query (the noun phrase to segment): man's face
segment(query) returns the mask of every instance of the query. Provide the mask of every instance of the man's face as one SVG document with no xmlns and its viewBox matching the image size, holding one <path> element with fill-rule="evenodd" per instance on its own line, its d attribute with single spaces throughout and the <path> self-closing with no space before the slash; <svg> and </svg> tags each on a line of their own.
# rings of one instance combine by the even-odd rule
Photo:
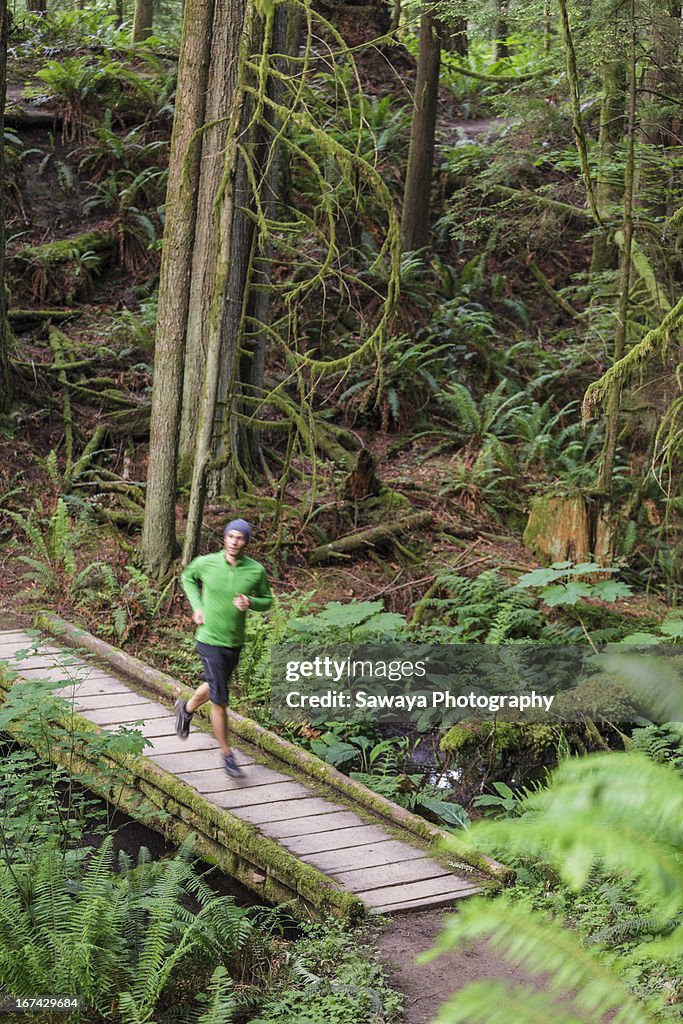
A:
<svg viewBox="0 0 683 1024">
<path fill-rule="evenodd" d="M 244 534 L 237 530 L 229 530 L 224 536 L 224 550 L 229 557 L 235 559 L 239 558 L 247 542 Z"/>
</svg>

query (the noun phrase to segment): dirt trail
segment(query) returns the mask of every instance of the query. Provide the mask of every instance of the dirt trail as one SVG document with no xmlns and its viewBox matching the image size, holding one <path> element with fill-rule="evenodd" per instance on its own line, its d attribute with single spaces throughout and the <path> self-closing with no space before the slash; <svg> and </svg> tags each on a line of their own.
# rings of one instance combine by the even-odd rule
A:
<svg viewBox="0 0 683 1024">
<path fill-rule="evenodd" d="M 424 964 L 417 965 L 414 960 L 419 954 L 432 948 L 446 918 L 453 910 L 431 910 L 422 912 L 396 915 L 375 939 L 381 958 L 386 965 L 389 983 L 404 996 L 406 1024 L 430 1024 L 435 1018 L 439 1008 L 456 991 L 475 981 L 493 979 L 511 982 L 520 980 L 520 969 L 499 958 L 484 942 L 457 949 Z"/>
</svg>

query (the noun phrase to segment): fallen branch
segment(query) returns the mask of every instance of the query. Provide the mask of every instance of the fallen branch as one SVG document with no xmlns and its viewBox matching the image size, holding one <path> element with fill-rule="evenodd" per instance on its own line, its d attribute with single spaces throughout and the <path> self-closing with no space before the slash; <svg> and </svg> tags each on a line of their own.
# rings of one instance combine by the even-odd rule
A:
<svg viewBox="0 0 683 1024">
<path fill-rule="evenodd" d="M 56 264 L 73 261 L 88 252 L 97 253 L 115 249 L 118 243 L 118 237 L 114 232 L 92 231 L 85 234 L 62 240 L 49 242 L 39 246 L 27 246 L 7 255 L 8 260 L 18 260 L 30 263 L 37 262 Z"/>
<path fill-rule="evenodd" d="M 590 209 L 579 208 L 524 189 L 519 189 L 501 185 L 487 183 L 481 186 L 484 191 L 500 194 L 502 196 L 524 202 L 528 202 L 548 209 L 563 215 L 586 222 L 594 222 Z"/>
<path fill-rule="evenodd" d="M 7 310 L 7 315 L 11 324 L 16 327 L 17 325 L 47 322 L 60 322 L 81 315 L 81 311 L 72 309 L 68 310 L 58 309 L 26 309 L 16 308 Z"/>
<path fill-rule="evenodd" d="M 573 319 L 577 318 L 579 314 L 571 305 L 568 301 L 561 296 L 552 286 L 546 276 L 535 261 L 531 260 L 528 265 L 532 275 L 541 286 L 543 290 L 556 305 Z"/>
<path fill-rule="evenodd" d="M 391 525 L 382 525 L 366 529 L 346 536 L 324 545 L 314 548 L 307 556 L 308 564 L 318 564 L 338 558 L 344 558 L 365 548 L 381 545 L 414 529 L 426 525 L 432 521 L 433 515 L 431 511 L 424 511 L 407 517 Z"/>
</svg>

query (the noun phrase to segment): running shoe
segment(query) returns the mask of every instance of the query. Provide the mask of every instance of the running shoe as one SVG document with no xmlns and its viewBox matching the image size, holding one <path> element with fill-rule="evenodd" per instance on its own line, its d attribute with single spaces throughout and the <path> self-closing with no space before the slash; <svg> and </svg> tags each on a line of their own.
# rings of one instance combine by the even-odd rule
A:
<svg viewBox="0 0 683 1024">
<path fill-rule="evenodd" d="M 236 761 L 233 754 L 223 754 L 223 763 L 224 769 L 228 776 L 235 778 L 240 778 L 244 776 L 244 773 Z"/>
<path fill-rule="evenodd" d="M 176 733 L 179 738 L 185 739 L 189 736 L 190 726 L 192 719 L 192 714 L 186 710 L 185 702 L 182 698 L 178 698 L 174 705 L 174 711 L 176 718 Z"/>
</svg>

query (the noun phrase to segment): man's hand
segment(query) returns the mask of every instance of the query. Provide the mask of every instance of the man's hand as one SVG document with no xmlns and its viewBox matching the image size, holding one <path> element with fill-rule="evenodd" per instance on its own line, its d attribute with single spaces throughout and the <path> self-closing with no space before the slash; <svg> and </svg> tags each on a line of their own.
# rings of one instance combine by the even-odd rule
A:
<svg viewBox="0 0 683 1024">
<path fill-rule="evenodd" d="M 250 606 L 250 602 L 248 596 L 241 594 L 237 594 L 233 600 L 233 604 L 239 610 L 245 612 Z"/>
<path fill-rule="evenodd" d="M 192 616 L 192 620 L 196 625 L 200 625 L 204 624 L 204 612 L 200 609 L 198 609 L 193 612 Z"/>
</svg>

